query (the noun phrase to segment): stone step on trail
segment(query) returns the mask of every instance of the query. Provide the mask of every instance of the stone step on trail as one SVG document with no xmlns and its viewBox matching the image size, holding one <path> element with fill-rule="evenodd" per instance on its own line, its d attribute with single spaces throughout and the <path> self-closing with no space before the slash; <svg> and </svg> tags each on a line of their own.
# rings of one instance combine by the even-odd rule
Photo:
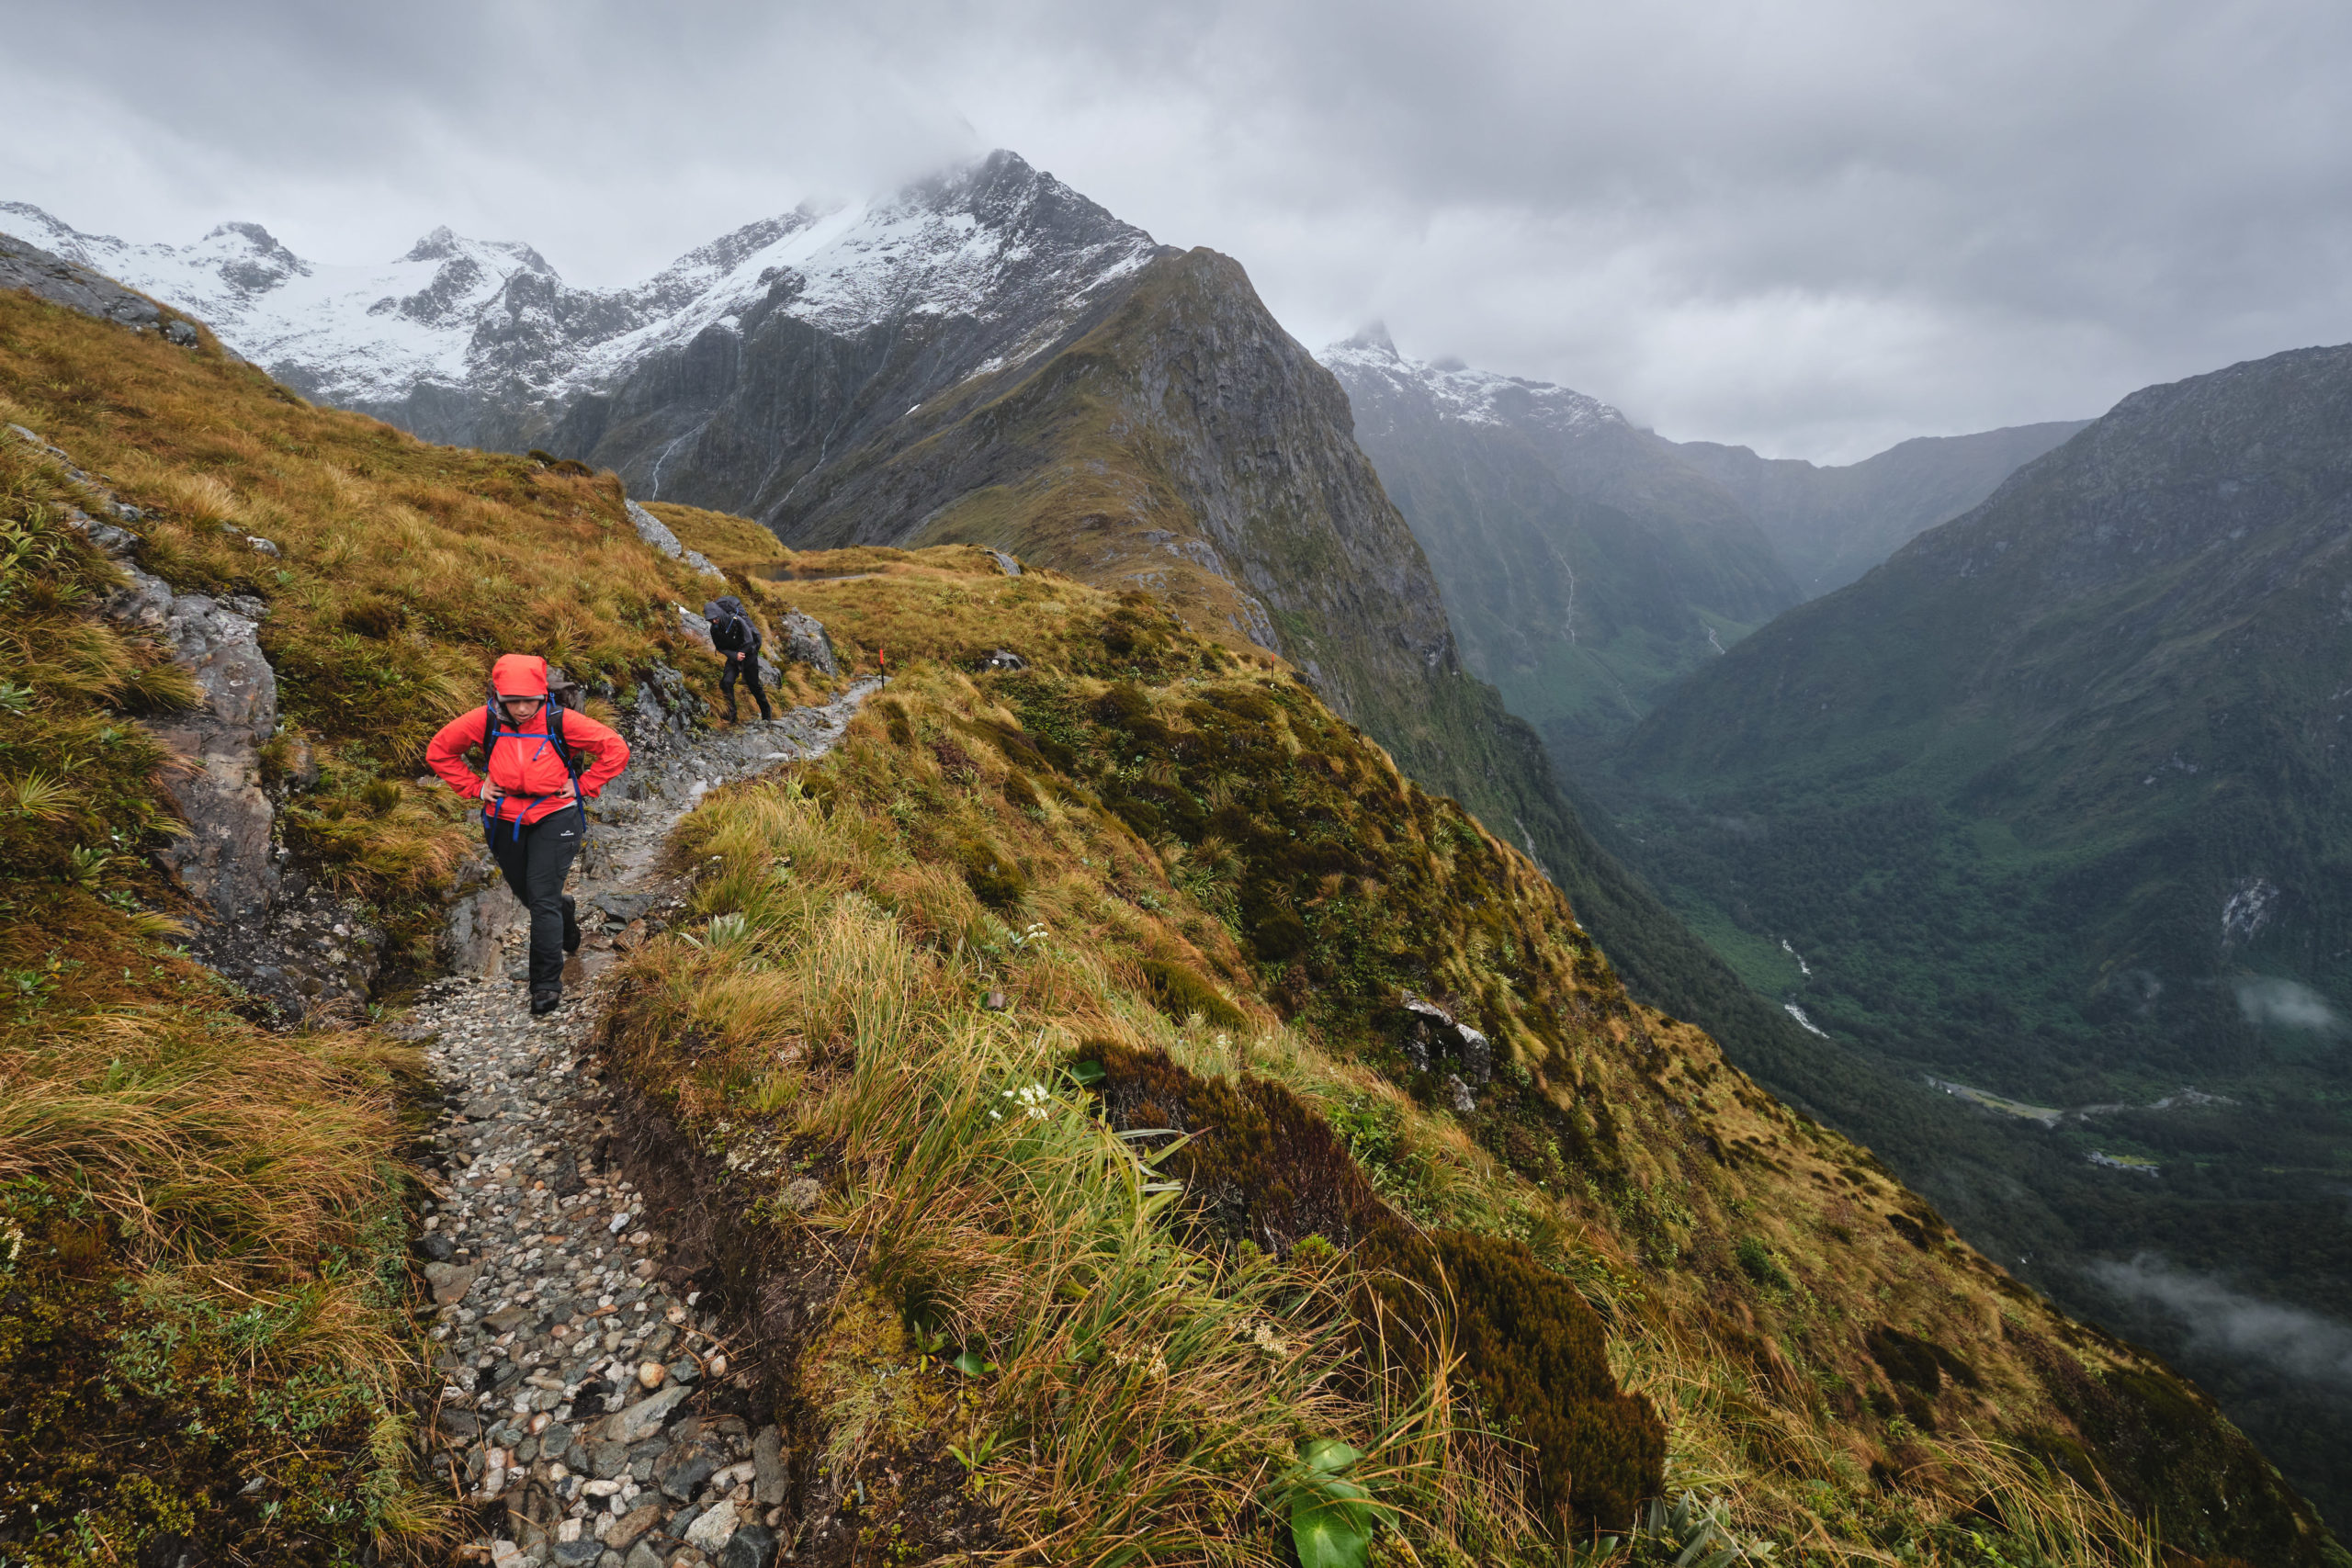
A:
<svg viewBox="0 0 2352 1568">
<path fill-rule="evenodd" d="M 785 1458 L 778 1428 L 750 1419 L 745 1396 L 729 1394 L 727 1328 L 706 1301 L 664 1275 L 669 1238 L 638 1190 L 610 1159 L 611 1112 L 584 1045 L 602 1000 L 595 976 L 674 909 L 651 873 L 669 829 L 711 787 L 830 750 L 876 682 L 864 681 L 830 704 L 731 728 L 650 758 L 628 795 L 597 813 L 590 841 L 600 852 L 572 887 L 590 940 L 567 967 L 567 1001 L 555 1014 L 531 1019 L 525 985 L 500 977 L 459 976 L 429 986 L 397 1032 L 419 1039 L 446 1100 L 425 1165 L 434 1193 L 416 1242 L 435 1299 L 432 1463 L 485 1527 L 462 1555 L 496 1565 L 596 1564 L 600 1568 L 770 1568 L 788 1548 Z M 498 933 L 503 957 L 521 957 L 527 933 L 513 923 Z"/>
</svg>

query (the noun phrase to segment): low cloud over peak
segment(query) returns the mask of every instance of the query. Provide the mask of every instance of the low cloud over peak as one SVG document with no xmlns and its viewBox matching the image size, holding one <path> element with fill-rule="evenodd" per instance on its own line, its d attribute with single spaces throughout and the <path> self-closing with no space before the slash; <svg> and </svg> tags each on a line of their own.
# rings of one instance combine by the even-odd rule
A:
<svg viewBox="0 0 2352 1568">
<path fill-rule="evenodd" d="M 1684 0 L 1645 6 L 1231 4 L 1202 0 L 1126 10 L 1042 0 L 982 12 L 921 0 L 829 10 L 721 0 L 686 9 L 429 1 L 396 12 L 238 0 L 197 11 L 148 0 L 96 0 L 17 17 L 0 83 L 17 110 L 7 197 L 39 203 L 80 228 L 182 242 L 228 218 L 260 220 L 300 254 L 341 261 L 389 256 L 434 226 L 526 237 L 577 282 L 618 283 L 718 234 L 812 197 L 862 196 L 991 145 L 1008 145 L 1161 239 L 1236 254 L 1296 336 L 1320 344 L 1380 315 L 1406 353 L 1575 386 L 1675 436 L 1743 443 L 1769 454 L 1848 460 L 1905 437 L 2095 414 L 2133 388 L 2288 347 L 2352 337 L 2352 11 L 2317 0 L 2217 8 L 2175 0 L 1892 6 L 1820 0 L 1760 13 Z M 122 37 L 172 70 L 126 71 Z"/>
</svg>

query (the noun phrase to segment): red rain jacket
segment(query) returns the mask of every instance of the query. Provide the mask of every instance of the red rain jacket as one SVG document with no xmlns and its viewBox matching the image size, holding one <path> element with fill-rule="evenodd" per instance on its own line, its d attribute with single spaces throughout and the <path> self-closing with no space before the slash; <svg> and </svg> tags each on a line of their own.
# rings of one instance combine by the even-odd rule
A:
<svg viewBox="0 0 2352 1568">
<path fill-rule="evenodd" d="M 485 762 L 488 789 L 500 798 L 493 812 L 501 821 L 536 822 L 569 806 L 572 782 L 560 752 L 547 736 L 545 705 L 517 734 L 502 713 L 495 748 Z M 628 765 L 629 748 L 619 733 L 576 710 L 567 710 L 563 719 L 565 742 L 575 757 L 593 753 L 594 761 L 579 780 L 580 795 L 592 799 Z M 425 758 L 432 770 L 464 798 L 480 798 L 486 784 L 463 760 L 464 752 L 481 744 L 485 729 L 486 709 L 477 706 L 446 725 L 430 741 Z M 503 696 L 548 696 L 547 662 L 537 656 L 507 654 L 494 662 L 491 686 Z"/>
</svg>

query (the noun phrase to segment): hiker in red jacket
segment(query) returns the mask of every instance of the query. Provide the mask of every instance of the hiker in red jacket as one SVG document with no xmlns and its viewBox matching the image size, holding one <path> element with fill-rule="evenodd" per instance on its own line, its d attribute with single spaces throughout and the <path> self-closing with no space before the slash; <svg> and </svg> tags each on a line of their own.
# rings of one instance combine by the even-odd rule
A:
<svg viewBox="0 0 2352 1568">
<path fill-rule="evenodd" d="M 495 660 L 492 674 L 492 702 L 451 720 L 431 740 L 426 754 L 430 768 L 463 797 L 482 799 L 487 844 L 509 888 L 531 914 L 529 987 L 531 1015 L 543 1016 L 560 1006 L 564 955 L 578 949 L 581 939 L 574 900 L 561 890 L 585 833 L 585 807 L 628 762 L 629 747 L 618 733 L 580 712 L 550 704 L 548 665 L 537 656 L 506 654 Z M 476 776 L 462 755 L 475 746 L 483 748 L 485 778 Z M 577 758 L 583 751 L 593 755 L 593 765 L 582 773 Z"/>
</svg>

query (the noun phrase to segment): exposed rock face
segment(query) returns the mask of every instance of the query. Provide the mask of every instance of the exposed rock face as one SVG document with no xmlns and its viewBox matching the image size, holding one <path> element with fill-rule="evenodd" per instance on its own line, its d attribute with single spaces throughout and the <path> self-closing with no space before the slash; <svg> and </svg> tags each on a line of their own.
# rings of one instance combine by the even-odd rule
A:
<svg viewBox="0 0 2352 1568">
<path fill-rule="evenodd" d="M 0 233 L 0 289 L 25 289 L 41 298 L 92 316 L 118 322 L 137 331 L 167 330 L 173 342 L 192 344 L 198 338 L 186 321 L 167 317 L 155 302 L 98 272 L 6 233 Z M 7 206 L 0 203 L 0 222 L 8 217 Z"/>
<path fill-rule="evenodd" d="M 649 511 L 633 500 L 626 502 L 626 511 L 641 539 L 673 559 L 683 559 L 703 575 L 724 581 L 724 573 L 699 552 L 685 548 L 673 532 Z"/>
<path fill-rule="evenodd" d="M 639 682 L 635 705 L 629 718 L 632 748 L 654 750 L 681 744 L 694 736 L 694 720 L 705 706 L 677 671 L 657 660 Z"/>
<path fill-rule="evenodd" d="M 888 324 L 869 348 L 910 323 L 949 326 L 962 369 L 1035 350 L 1036 332 L 1153 254 L 1153 241 L 1009 152 L 1001 152 L 876 200 L 831 211 L 807 208 L 754 222 L 688 254 L 647 283 L 614 291 L 573 289 L 526 243 L 469 240 L 437 229 L 396 260 L 377 265 L 326 265 L 298 258 L 256 224 L 223 224 L 193 246 L 141 245 L 78 231 L 36 207 L 0 202 L 0 228 L 60 257 L 120 278 L 205 320 L 243 353 L 310 397 L 377 414 L 431 439 L 514 450 L 556 444 L 547 434 L 590 394 L 566 450 L 581 456 L 609 430 L 635 427 L 631 487 L 657 499 L 693 499 L 672 486 L 666 450 L 707 422 L 694 385 L 765 324 L 804 323 L 819 339 L 851 336 Z M 947 366 L 933 359 L 920 373 L 935 378 Z"/>
<path fill-rule="evenodd" d="M 160 739 L 198 765 L 189 773 L 166 775 L 165 789 L 190 826 L 190 833 L 164 853 L 185 884 L 224 919 L 248 919 L 266 910 L 277 886 L 272 840 L 273 808 L 261 785 L 259 748 L 277 729 L 277 704 L 276 677 L 257 641 L 258 622 L 203 595 L 171 596 L 160 629 L 205 694 L 201 706 L 153 724 Z M 142 573 L 135 592 L 140 608 L 152 614 L 153 597 L 171 593 L 159 581 Z"/>
<path fill-rule="evenodd" d="M 836 652 L 822 625 L 803 612 L 794 608 L 776 620 L 775 637 L 787 659 L 808 665 L 822 674 L 832 676 L 840 673 Z"/>
<path fill-rule="evenodd" d="M 259 747 L 277 731 L 278 700 L 275 672 L 258 645 L 258 623 L 268 612 L 259 601 L 241 597 L 224 604 L 200 594 L 181 595 L 135 562 L 136 534 L 76 511 L 71 520 L 107 554 L 128 580 L 103 605 L 106 615 L 150 633 L 194 679 L 201 695 L 197 706 L 151 722 L 149 728 L 186 764 L 164 774 L 164 789 L 190 829 L 160 857 L 188 890 L 224 921 L 250 921 L 267 912 L 277 886 L 273 807 L 262 788 Z M 39 448 L 119 520 L 135 524 L 141 516 L 34 432 L 12 424 L 9 434 Z"/>
</svg>

